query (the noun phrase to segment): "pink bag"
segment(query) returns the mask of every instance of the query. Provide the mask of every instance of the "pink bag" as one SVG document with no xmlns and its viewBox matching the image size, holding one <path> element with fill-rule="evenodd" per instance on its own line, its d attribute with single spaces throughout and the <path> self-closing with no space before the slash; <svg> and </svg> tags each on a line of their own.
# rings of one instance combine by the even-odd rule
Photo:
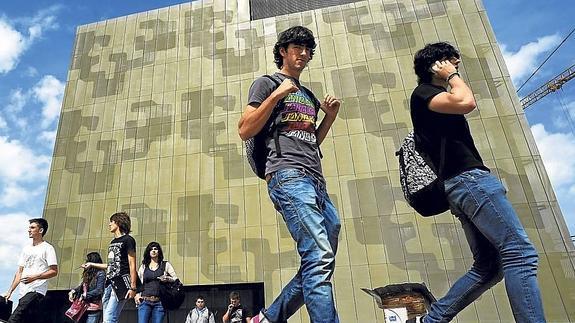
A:
<svg viewBox="0 0 575 323">
<path fill-rule="evenodd" d="M 83 299 L 79 298 L 75 300 L 74 301 L 70 307 L 64 314 L 75 322 L 77 322 L 81 319 L 88 307 L 88 303 L 86 303 Z"/>
</svg>

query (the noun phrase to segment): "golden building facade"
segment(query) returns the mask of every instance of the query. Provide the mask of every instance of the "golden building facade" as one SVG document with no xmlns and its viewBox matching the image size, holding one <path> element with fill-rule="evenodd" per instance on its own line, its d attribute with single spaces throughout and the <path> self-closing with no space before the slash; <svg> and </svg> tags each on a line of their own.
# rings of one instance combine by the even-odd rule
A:
<svg viewBox="0 0 575 323">
<path fill-rule="evenodd" d="M 334 281 L 336 301 L 342 322 L 383 322 L 383 314 L 361 287 L 377 287 L 406 281 L 425 282 L 436 296 L 442 296 L 473 261 L 458 221 L 450 213 L 426 219 L 416 214 L 404 201 L 399 183 L 398 164 L 394 154 L 411 125 L 408 103 L 417 81 L 412 68 L 413 54 L 428 42 L 449 41 L 462 51 L 462 74 L 474 91 L 479 108 L 467 117 L 481 156 L 509 189 L 509 196 L 540 256 L 539 279 L 549 322 L 575 321 L 575 269 L 568 253 L 573 250 L 566 226 L 485 11 L 480 0 L 369 0 L 251 20 L 249 0 L 215 1 L 204 0 L 78 26 L 51 169 L 44 214 L 52 226 L 47 236 L 58 252 L 60 272 L 50 289 L 67 289 L 78 284 L 78 267 L 87 251 L 99 250 L 104 256 L 111 237 L 107 227 L 109 216 L 120 209 L 130 213 L 139 261 L 147 242 L 159 241 L 185 285 L 263 282 L 267 306 L 297 271 L 299 261 L 294 242 L 268 198 L 266 184 L 250 172 L 236 125 L 246 103 L 249 85 L 258 76 L 275 72 L 272 50 L 278 32 L 297 24 L 313 30 L 319 48 L 301 78 L 319 98 L 329 92 L 344 100 L 339 116 L 322 146 L 324 172 L 331 197 L 340 214 L 342 225 Z M 503 282 L 486 293 L 457 317 L 458 322 L 510 322 L 512 317 Z M 303 308 L 289 322 L 308 322 L 307 314 Z"/>
</svg>

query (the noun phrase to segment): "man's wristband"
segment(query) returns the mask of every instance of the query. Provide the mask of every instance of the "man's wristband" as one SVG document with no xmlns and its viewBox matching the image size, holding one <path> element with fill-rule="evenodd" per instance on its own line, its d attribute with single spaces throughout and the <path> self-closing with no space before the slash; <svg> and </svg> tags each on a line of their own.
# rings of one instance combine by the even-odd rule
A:
<svg viewBox="0 0 575 323">
<path fill-rule="evenodd" d="M 134 291 L 136 291 L 138 289 L 130 287 L 129 290 Z"/>
<path fill-rule="evenodd" d="M 461 77 L 459 73 L 458 72 L 454 72 L 450 74 L 449 74 L 447 78 L 446 79 L 447 83 L 448 82 L 455 76 L 457 76 Z"/>
</svg>

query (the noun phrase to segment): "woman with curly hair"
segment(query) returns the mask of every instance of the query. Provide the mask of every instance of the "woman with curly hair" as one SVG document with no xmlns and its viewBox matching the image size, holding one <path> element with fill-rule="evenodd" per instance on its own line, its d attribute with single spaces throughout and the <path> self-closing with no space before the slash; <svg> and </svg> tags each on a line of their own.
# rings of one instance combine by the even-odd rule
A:
<svg viewBox="0 0 575 323">
<path fill-rule="evenodd" d="M 106 280 L 105 271 L 96 267 L 89 267 L 84 269 L 82 276 L 82 283 L 77 287 L 69 292 L 69 299 L 72 303 L 76 298 L 81 298 L 89 303 L 88 309 L 80 322 L 89 323 L 98 323 L 102 312 L 102 297 L 104 292 L 105 278 Z M 91 252 L 86 255 L 86 262 L 102 264 L 102 258 L 98 252 Z"/>
</svg>

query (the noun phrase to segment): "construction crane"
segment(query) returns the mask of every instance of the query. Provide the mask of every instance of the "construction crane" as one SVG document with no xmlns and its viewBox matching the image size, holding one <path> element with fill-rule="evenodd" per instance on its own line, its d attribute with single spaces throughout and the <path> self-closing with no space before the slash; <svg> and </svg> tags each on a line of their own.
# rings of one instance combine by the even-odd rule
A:
<svg viewBox="0 0 575 323">
<path fill-rule="evenodd" d="M 541 86 L 537 89 L 521 99 L 520 101 L 522 105 L 524 110 L 530 106 L 550 93 L 554 92 L 558 90 L 566 83 L 571 79 L 575 78 L 575 64 L 574 64 L 563 72 Z"/>
</svg>

